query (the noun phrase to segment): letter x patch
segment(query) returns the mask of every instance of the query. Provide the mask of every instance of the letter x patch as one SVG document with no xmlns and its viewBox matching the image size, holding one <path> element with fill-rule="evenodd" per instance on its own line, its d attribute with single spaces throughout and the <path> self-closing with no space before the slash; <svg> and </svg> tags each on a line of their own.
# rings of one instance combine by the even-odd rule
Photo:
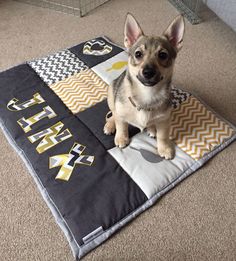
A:
<svg viewBox="0 0 236 261">
<path fill-rule="evenodd" d="M 57 179 L 68 181 L 77 163 L 78 164 L 79 164 L 91 166 L 94 160 L 94 156 L 82 155 L 82 154 L 86 147 L 80 144 L 76 143 L 74 143 L 69 153 L 70 154 L 64 154 L 53 156 L 49 158 L 49 167 L 50 169 L 56 167 L 61 166 L 60 170 L 57 175 L 56 178 Z"/>
</svg>

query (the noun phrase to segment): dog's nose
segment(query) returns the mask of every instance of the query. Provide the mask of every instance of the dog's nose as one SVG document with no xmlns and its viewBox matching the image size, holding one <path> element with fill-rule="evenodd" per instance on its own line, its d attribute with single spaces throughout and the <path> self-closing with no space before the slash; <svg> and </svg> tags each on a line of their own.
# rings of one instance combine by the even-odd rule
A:
<svg viewBox="0 0 236 261">
<path fill-rule="evenodd" d="M 143 74 L 144 78 L 149 79 L 153 78 L 155 76 L 156 72 L 155 68 L 148 65 L 146 66 L 145 66 L 143 70 Z"/>
</svg>

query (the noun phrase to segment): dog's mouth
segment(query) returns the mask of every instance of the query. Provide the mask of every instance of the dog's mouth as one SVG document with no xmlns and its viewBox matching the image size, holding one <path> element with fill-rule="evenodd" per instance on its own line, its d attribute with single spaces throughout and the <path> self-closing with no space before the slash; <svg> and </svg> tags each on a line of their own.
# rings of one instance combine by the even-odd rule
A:
<svg viewBox="0 0 236 261">
<path fill-rule="evenodd" d="M 158 75 L 155 77 L 151 79 L 146 79 L 143 77 L 139 75 L 137 75 L 137 79 L 144 85 L 148 87 L 152 87 L 154 86 L 164 79 L 164 77 L 160 75 Z"/>
</svg>

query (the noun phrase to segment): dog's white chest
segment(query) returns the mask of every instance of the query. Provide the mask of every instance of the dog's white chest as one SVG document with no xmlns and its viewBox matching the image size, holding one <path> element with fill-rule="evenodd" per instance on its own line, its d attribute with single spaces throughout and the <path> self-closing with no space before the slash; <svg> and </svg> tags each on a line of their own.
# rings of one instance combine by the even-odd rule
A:
<svg viewBox="0 0 236 261">
<path fill-rule="evenodd" d="M 142 131 L 143 130 L 154 123 L 155 119 L 156 120 L 158 119 L 152 114 L 154 113 L 150 111 L 140 110 L 139 111 L 135 108 L 133 108 L 124 116 L 125 121 L 134 126 L 138 128 Z"/>
<path fill-rule="evenodd" d="M 137 127 L 141 130 L 145 129 L 149 124 L 149 123 L 151 120 L 151 114 L 153 113 L 141 110 L 140 111 L 136 110 L 134 114 L 135 114 L 130 120 L 132 121 L 129 123 Z"/>
<path fill-rule="evenodd" d="M 123 103 L 117 102 L 116 107 L 116 111 L 119 116 L 126 122 L 140 129 L 141 131 L 146 128 L 156 124 L 158 121 L 165 117 L 166 117 L 167 111 L 163 111 L 160 106 L 160 110 L 157 109 L 153 110 L 149 110 L 144 108 L 140 108 L 137 104 L 151 104 L 153 101 L 155 94 L 155 93 L 151 92 L 154 90 L 145 89 L 145 93 L 142 89 L 142 96 L 141 94 L 142 99 L 138 102 L 137 102 L 130 98 L 126 100 L 126 103 Z M 126 96 L 131 97 L 131 93 Z M 159 97 L 161 95 L 160 91 L 159 93 Z"/>
</svg>

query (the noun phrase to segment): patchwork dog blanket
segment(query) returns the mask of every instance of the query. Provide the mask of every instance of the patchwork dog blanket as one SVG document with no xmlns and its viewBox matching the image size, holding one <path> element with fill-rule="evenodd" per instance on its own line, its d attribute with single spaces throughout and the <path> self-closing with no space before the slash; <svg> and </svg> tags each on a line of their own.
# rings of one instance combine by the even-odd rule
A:
<svg viewBox="0 0 236 261">
<path fill-rule="evenodd" d="M 89 251 L 103 242 L 116 231 L 143 211 L 155 203 L 157 199 L 204 164 L 208 160 L 224 148 L 236 138 L 235 127 L 217 115 L 192 94 L 177 88 L 172 88 L 172 104 L 173 108 L 171 130 L 171 136 L 176 145 L 176 157 L 172 160 L 165 160 L 156 154 L 156 143 L 154 139 L 149 137 L 135 128 L 130 127 L 131 143 L 125 149 L 120 149 L 114 146 L 114 136 L 107 136 L 103 134 L 103 128 L 105 121 L 105 116 L 108 111 L 106 100 L 107 91 L 110 83 L 126 69 L 127 63 L 127 55 L 125 51 L 104 37 L 100 37 L 45 57 L 15 67 L 0 73 L 0 112 L 1 126 L 9 141 L 24 160 L 41 193 L 52 212 L 58 224 L 64 232 L 77 259 L 81 258 Z"/>
</svg>

